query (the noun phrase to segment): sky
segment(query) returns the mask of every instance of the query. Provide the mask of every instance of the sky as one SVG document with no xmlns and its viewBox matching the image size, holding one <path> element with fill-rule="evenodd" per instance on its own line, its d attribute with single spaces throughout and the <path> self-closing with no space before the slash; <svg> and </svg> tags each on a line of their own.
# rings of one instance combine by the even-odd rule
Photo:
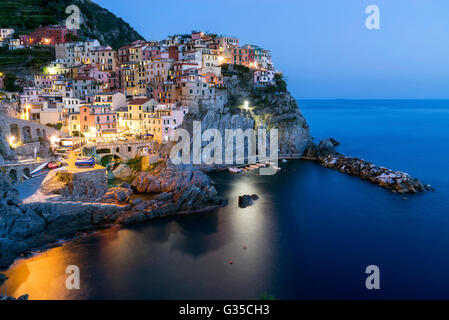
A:
<svg viewBox="0 0 449 320">
<path fill-rule="evenodd" d="M 271 50 L 276 69 L 283 73 L 287 80 L 289 89 L 297 99 L 449 99 L 449 1 L 445 0 L 168 0 L 161 1 L 148 0 L 93 0 L 122 18 L 148 40 L 160 40 L 171 34 L 186 33 L 196 30 L 239 37 L 241 45 L 248 43 L 255 44 Z M 368 30 L 364 23 L 369 15 L 364 12 L 368 5 L 375 5 L 379 7 L 380 30 Z"/>
</svg>

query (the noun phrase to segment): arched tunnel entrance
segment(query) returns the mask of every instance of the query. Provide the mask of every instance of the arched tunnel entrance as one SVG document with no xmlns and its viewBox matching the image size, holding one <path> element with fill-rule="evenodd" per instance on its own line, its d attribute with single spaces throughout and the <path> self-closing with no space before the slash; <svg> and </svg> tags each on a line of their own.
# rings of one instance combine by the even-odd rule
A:
<svg viewBox="0 0 449 320">
<path fill-rule="evenodd" d="M 100 159 L 100 165 L 106 167 L 108 166 L 110 169 L 114 169 L 116 167 L 120 164 L 122 160 L 119 156 L 113 154 L 109 154 L 104 156 Z"/>
<path fill-rule="evenodd" d="M 23 173 L 24 171 L 24 175 L 28 178 L 31 178 L 31 173 L 29 168 L 24 168 Z"/>
<path fill-rule="evenodd" d="M 17 171 L 15 169 L 11 169 L 9 173 L 9 177 L 11 182 L 14 184 L 17 182 L 18 177 L 17 175 Z"/>
</svg>

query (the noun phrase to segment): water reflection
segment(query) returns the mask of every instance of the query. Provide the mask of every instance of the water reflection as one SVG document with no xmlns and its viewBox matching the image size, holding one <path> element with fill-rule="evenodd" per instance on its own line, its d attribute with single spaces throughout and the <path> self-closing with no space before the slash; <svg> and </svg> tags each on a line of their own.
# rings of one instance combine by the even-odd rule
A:
<svg viewBox="0 0 449 320">
<path fill-rule="evenodd" d="M 7 273 L 11 278 L 7 284 L 9 294 L 15 296 L 28 293 L 31 299 L 127 298 L 186 298 L 193 297 L 204 298 L 204 292 L 209 292 L 213 297 L 229 296 L 230 291 L 247 299 L 247 293 L 236 291 L 241 284 L 249 285 L 252 281 L 253 298 L 259 297 L 263 292 L 268 291 L 264 279 L 272 266 L 271 230 L 266 229 L 275 222 L 276 217 L 271 214 L 273 201 L 268 192 L 271 186 L 267 186 L 264 180 L 252 173 L 240 176 L 235 179 L 226 173 L 215 177 L 223 184 L 218 187 L 221 194 L 229 199 L 229 206 L 192 216 L 178 217 L 157 220 L 122 228 L 116 228 L 100 231 L 90 236 L 78 239 L 30 258 L 17 261 Z M 65 288 L 65 268 L 70 264 L 79 265 L 81 272 L 81 291 L 70 291 Z M 253 206 L 244 209 L 238 208 L 238 195 L 258 193 L 260 197 Z"/>
</svg>

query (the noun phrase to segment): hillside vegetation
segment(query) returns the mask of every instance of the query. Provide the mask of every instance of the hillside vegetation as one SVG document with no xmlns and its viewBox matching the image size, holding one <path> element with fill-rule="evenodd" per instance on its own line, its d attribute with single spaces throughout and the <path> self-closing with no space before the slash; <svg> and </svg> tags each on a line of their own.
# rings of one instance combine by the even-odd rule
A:
<svg viewBox="0 0 449 320">
<path fill-rule="evenodd" d="M 24 34 L 33 31 L 36 27 L 54 24 L 64 24 L 68 14 L 64 13 L 67 6 L 73 4 L 77 5 L 80 9 L 82 16 L 81 30 L 78 32 L 82 38 L 95 38 L 104 44 L 110 45 L 115 49 L 139 39 L 144 39 L 129 24 L 109 11 L 89 0 L 0 0 L 0 28 L 9 27 L 14 28 L 17 32 L 16 36 L 19 34 Z"/>
</svg>

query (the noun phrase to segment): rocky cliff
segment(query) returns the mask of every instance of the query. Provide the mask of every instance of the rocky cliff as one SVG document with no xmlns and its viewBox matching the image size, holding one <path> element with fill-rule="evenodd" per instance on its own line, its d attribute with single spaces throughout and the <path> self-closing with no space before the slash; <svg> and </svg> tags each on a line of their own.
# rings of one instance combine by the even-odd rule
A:
<svg viewBox="0 0 449 320">
<path fill-rule="evenodd" d="M 296 101 L 287 90 L 287 86 L 281 74 L 276 74 L 276 84 L 271 86 L 256 86 L 252 80 L 254 75 L 252 70 L 243 66 L 223 65 L 222 70 L 225 81 L 226 103 L 222 105 L 218 104 L 204 104 L 199 101 L 198 111 L 187 114 L 182 127 L 192 134 L 192 126 L 194 121 L 201 121 L 202 131 L 213 128 L 218 129 L 225 138 L 225 129 L 250 129 L 267 128 L 267 135 L 270 129 L 277 129 L 279 134 L 279 157 L 301 157 L 313 143 L 307 123 L 300 110 Z M 236 146 L 236 148 L 246 148 L 246 146 Z M 244 108 L 246 102 L 249 108 Z"/>
</svg>

